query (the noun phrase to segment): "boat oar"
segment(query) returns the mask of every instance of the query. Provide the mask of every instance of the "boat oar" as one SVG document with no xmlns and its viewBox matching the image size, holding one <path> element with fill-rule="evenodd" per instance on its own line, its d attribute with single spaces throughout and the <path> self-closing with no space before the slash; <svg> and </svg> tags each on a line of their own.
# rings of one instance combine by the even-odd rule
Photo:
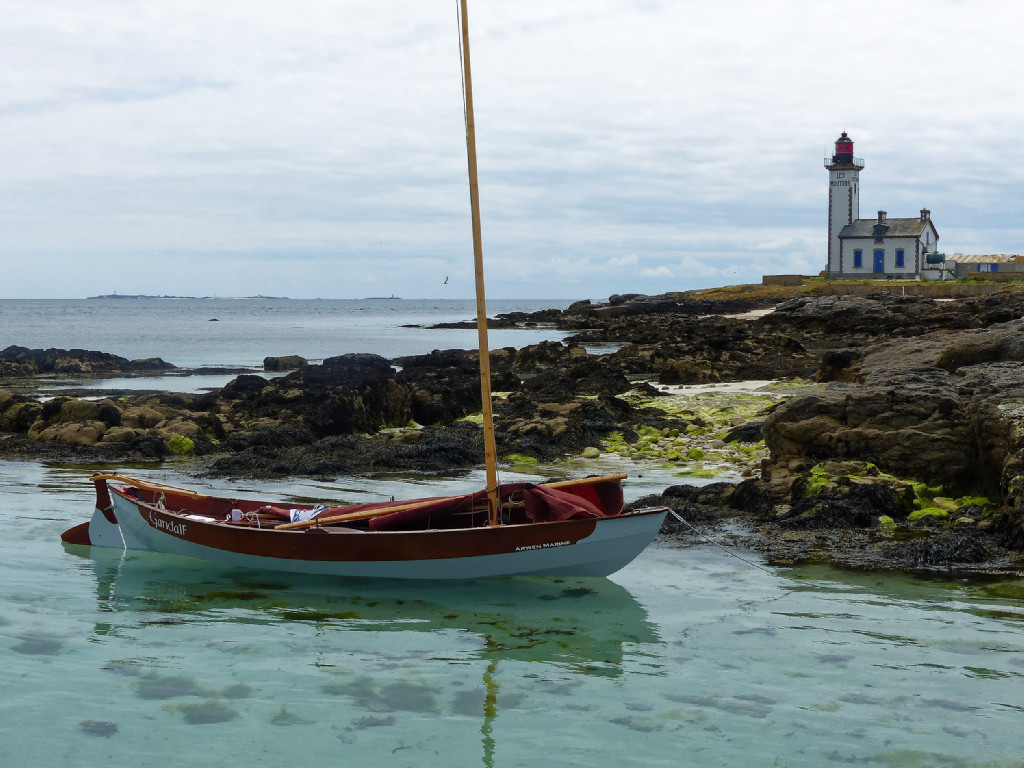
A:
<svg viewBox="0 0 1024 768">
<path fill-rule="evenodd" d="M 306 528 L 329 524 L 367 519 L 402 511 L 412 510 L 447 501 L 455 501 L 466 496 L 452 496 L 450 497 L 438 497 L 433 499 L 360 511 L 323 518 L 313 518 L 309 520 L 283 524 L 276 526 L 274 530 L 286 530 Z M 574 486 L 595 484 L 600 482 L 619 481 L 626 478 L 628 474 L 614 474 L 616 475 L 600 476 L 545 484 L 541 487 L 557 489 Z"/>
<path fill-rule="evenodd" d="M 629 474 L 623 473 L 604 476 L 595 476 L 574 480 L 561 481 L 541 484 L 542 487 L 558 489 L 566 487 L 581 485 L 586 485 L 609 481 L 620 481 L 627 478 Z"/>
<path fill-rule="evenodd" d="M 389 506 L 321 518 L 313 518 L 308 520 L 282 524 L 275 527 L 274 530 L 300 529 L 341 522 L 353 521 L 372 518 L 402 511 L 417 509 L 447 501 L 456 501 L 467 496 L 439 497 L 423 501 Z"/>
</svg>

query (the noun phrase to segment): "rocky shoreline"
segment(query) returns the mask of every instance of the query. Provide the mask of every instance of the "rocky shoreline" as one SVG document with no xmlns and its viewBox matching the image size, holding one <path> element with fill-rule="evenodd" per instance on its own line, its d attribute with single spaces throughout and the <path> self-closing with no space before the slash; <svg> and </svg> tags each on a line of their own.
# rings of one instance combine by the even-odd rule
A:
<svg viewBox="0 0 1024 768">
<path fill-rule="evenodd" d="M 672 486 L 649 500 L 665 503 L 704 534 L 758 549 L 774 564 L 828 561 L 841 566 L 967 573 L 1020 573 L 1024 561 L 1024 292 L 1010 288 L 983 297 L 940 300 L 886 294 L 818 296 L 814 288 L 752 286 L 656 296 L 614 296 L 606 303 L 577 302 L 564 311 L 497 317 L 493 327 L 553 326 L 573 332 L 564 341 L 491 351 L 498 453 L 509 466 L 612 453 L 623 461 L 669 466 L 682 479 L 720 477 L 727 468 L 740 482 Z M 125 465 L 187 457 L 192 473 L 211 476 L 320 477 L 393 471 L 456 472 L 475 467 L 482 453 L 476 352 L 449 349 L 390 361 L 372 354 L 342 355 L 312 366 L 299 359 L 267 358 L 266 371 L 289 371 L 271 378 L 243 373 L 219 390 L 200 394 L 126 393 L 98 400 L 63 395 L 44 399 L 24 384 L 43 377 L 180 374 L 159 358 L 131 361 L 97 351 L 9 348 L 0 352 L 0 458 Z M 670 518 L 662 534 L 681 541 L 700 539 L 689 527 Z M 751 380 L 785 382 L 768 388 L 726 386 Z M 595 344 L 614 351 L 592 355 Z"/>
</svg>

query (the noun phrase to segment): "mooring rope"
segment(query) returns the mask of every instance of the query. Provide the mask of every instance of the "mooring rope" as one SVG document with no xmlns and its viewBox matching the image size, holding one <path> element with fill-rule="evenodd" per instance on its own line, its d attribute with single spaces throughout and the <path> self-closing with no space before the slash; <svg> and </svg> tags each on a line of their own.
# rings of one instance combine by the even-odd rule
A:
<svg viewBox="0 0 1024 768">
<path fill-rule="evenodd" d="M 795 581 L 793 578 L 777 572 L 744 558 L 733 552 L 697 529 L 674 510 L 668 509 L 669 513 L 677 520 L 688 528 L 696 535 L 705 541 L 717 547 L 728 555 L 737 559 L 746 564 L 778 578 L 782 578 Z"/>
</svg>

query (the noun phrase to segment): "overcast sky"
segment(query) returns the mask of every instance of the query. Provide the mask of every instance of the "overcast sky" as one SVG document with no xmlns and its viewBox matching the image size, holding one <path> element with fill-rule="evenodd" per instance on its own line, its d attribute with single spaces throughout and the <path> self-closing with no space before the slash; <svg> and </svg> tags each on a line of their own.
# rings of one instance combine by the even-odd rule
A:
<svg viewBox="0 0 1024 768">
<path fill-rule="evenodd" d="M 861 175 L 861 215 L 913 216 L 930 207 L 945 253 L 1024 253 L 1024 62 L 1019 39 L 1024 10 L 1009 2 L 772 2 L 660 0 L 469 0 L 488 296 L 495 298 L 593 298 L 757 281 L 766 273 L 816 273 L 825 267 L 828 174 L 821 161 L 841 131 L 848 130 L 867 166 Z M 474 292 L 455 0 L 145 0 L 0 0 L 0 298 L 73 298 L 102 293 L 349 298 L 393 294 L 408 298 L 470 298 Z"/>
</svg>

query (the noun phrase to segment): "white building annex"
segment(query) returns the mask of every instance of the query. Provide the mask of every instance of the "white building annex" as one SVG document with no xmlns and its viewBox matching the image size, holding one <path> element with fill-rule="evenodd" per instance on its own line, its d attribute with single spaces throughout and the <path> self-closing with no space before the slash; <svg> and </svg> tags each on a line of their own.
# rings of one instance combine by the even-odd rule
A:
<svg viewBox="0 0 1024 768">
<path fill-rule="evenodd" d="M 827 278 L 889 278 L 920 279 L 922 272 L 928 269 L 926 255 L 936 251 L 939 237 L 928 210 L 923 208 L 917 218 L 888 218 L 886 211 L 878 211 L 877 219 L 861 219 L 859 209 L 859 173 L 864 167 L 864 160 L 853 156 L 853 142 L 844 131 L 835 143 L 835 153 L 823 163 L 830 173 Z"/>
</svg>

